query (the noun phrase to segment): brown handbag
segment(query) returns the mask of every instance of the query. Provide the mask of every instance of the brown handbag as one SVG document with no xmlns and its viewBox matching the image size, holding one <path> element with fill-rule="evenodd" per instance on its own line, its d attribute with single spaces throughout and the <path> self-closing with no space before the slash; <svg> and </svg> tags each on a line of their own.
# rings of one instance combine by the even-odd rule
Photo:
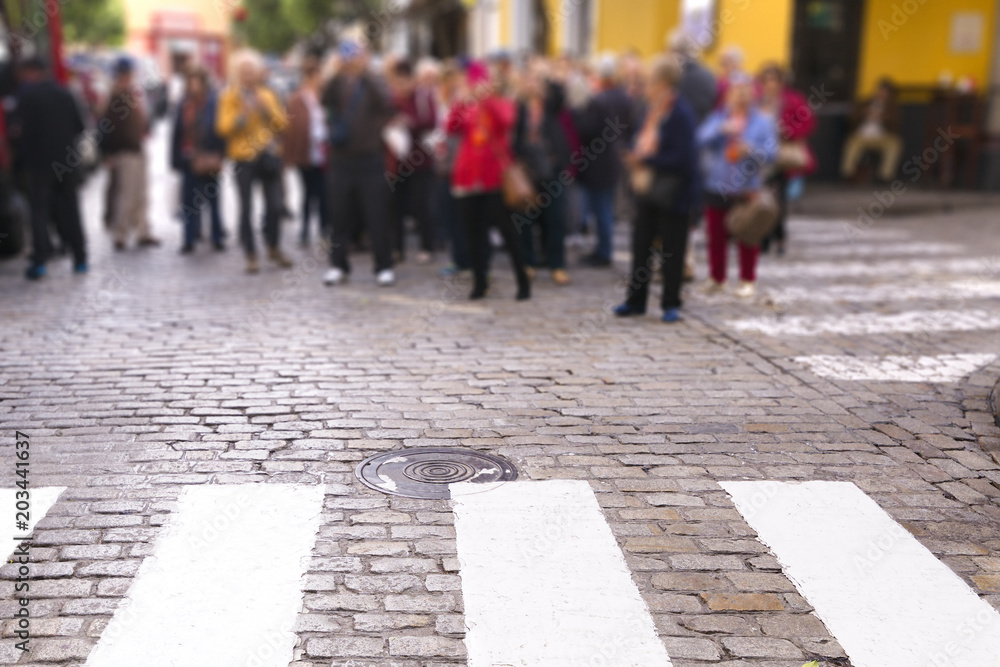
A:
<svg viewBox="0 0 1000 667">
<path fill-rule="evenodd" d="M 534 202 L 536 191 L 529 177 L 526 169 L 520 161 L 515 160 L 510 162 L 503 172 L 502 177 L 502 196 L 505 205 L 512 211 L 523 213 Z"/>
<path fill-rule="evenodd" d="M 770 187 L 764 187 L 730 209 L 724 221 L 729 235 L 744 244 L 750 246 L 757 246 L 769 235 L 778 222 L 780 211 L 776 196 Z"/>
<path fill-rule="evenodd" d="M 218 174 L 222 171 L 223 165 L 223 154 L 216 152 L 197 152 L 192 156 L 191 163 L 191 168 L 193 173 L 200 176 L 213 176 Z"/>
<path fill-rule="evenodd" d="M 796 171 L 804 169 L 808 167 L 810 160 L 809 149 L 804 141 L 792 141 L 788 142 L 782 142 L 779 147 L 774 164 L 775 169 L 779 171 Z"/>
</svg>

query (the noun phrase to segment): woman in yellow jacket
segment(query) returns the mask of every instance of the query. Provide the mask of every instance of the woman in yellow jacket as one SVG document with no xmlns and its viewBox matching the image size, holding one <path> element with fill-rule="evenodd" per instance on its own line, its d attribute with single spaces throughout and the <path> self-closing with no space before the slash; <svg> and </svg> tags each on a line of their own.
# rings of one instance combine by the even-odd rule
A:
<svg viewBox="0 0 1000 667">
<path fill-rule="evenodd" d="M 255 274 L 259 269 L 252 225 L 252 194 L 254 182 L 260 182 L 263 191 L 265 206 L 264 227 L 263 232 L 269 258 L 281 268 L 291 267 L 291 262 L 280 249 L 280 220 L 282 205 L 281 183 L 283 166 L 279 153 L 280 133 L 288 126 L 288 118 L 277 96 L 262 83 L 263 68 L 259 57 L 251 53 L 244 53 L 234 58 L 233 75 L 229 85 L 220 96 L 216 121 L 216 131 L 227 141 L 227 157 L 234 162 L 234 173 L 239 195 L 239 225 L 240 237 L 246 256 L 246 271 Z"/>
</svg>

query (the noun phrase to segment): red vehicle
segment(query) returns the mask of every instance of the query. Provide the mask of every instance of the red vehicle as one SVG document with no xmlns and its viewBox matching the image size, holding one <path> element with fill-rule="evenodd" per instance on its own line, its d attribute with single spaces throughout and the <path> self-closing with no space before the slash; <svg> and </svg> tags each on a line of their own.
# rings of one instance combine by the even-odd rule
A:
<svg viewBox="0 0 1000 667">
<path fill-rule="evenodd" d="M 15 92 L 17 84 L 16 73 L 17 63 L 25 58 L 38 56 L 45 62 L 53 78 L 64 85 L 68 79 L 66 65 L 63 57 L 62 26 L 59 10 L 61 3 L 48 0 L 0 0 L 0 99 L 5 100 Z M 23 199 L 17 197 L 15 176 L 12 172 L 13 158 L 10 150 L 5 113 L 6 104 L 0 104 L 0 258 L 19 254 L 24 246 L 25 208 L 17 203 Z"/>
</svg>

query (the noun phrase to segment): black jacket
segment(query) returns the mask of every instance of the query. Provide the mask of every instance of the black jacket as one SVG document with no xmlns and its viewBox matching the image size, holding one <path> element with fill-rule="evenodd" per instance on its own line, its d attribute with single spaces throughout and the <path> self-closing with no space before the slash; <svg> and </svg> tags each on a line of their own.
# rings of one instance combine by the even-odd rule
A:
<svg viewBox="0 0 1000 667">
<path fill-rule="evenodd" d="M 584 108 L 575 115 L 575 122 L 584 151 L 582 155 L 574 157 L 574 164 L 579 168 L 579 181 L 587 187 L 595 189 L 606 189 L 615 187 L 622 173 L 621 155 L 628 147 L 636 131 L 635 114 L 632 101 L 621 88 L 615 86 L 592 97 Z"/>
<path fill-rule="evenodd" d="M 55 163 L 71 168 L 76 164 L 72 156 L 77 148 L 76 142 L 85 129 L 84 122 L 77 102 L 68 90 L 51 80 L 22 85 L 16 96 L 16 107 L 10 119 L 11 136 L 17 165 L 33 171 L 52 171 Z"/>
<path fill-rule="evenodd" d="M 518 104 L 517 118 L 514 126 L 513 147 L 514 154 L 524 164 L 530 175 L 537 183 L 558 180 L 561 172 L 570 166 L 571 148 L 565 132 L 559 120 L 559 116 L 563 109 L 565 96 L 558 85 L 550 83 L 547 89 L 540 132 L 541 142 L 537 145 L 529 144 L 527 122 L 527 107 L 523 102 Z"/>
<path fill-rule="evenodd" d="M 330 145 L 331 157 L 348 157 L 379 156 L 383 154 L 382 132 L 394 113 L 389 94 L 383 81 L 368 74 L 361 75 L 357 81 L 349 82 L 345 76 L 339 74 L 328 82 L 321 95 L 321 103 L 327 112 L 330 126 Z M 339 145 L 337 141 L 339 123 L 346 126 L 346 141 Z"/>
</svg>

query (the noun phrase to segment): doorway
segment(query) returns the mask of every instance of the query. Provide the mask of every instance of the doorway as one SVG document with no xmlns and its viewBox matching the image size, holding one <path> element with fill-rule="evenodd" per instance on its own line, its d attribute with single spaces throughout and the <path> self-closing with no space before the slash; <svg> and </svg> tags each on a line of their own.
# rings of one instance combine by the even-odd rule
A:
<svg viewBox="0 0 1000 667">
<path fill-rule="evenodd" d="M 808 92 L 815 86 L 818 90 L 821 85 L 830 95 L 829 100 L 836 102 L 845 102 L 854 100 L 858 78 L 861 26 L 863 18 L 864 0 L 795 0 L 794 30 L 791 66 L 794 77 L 794 85 L 800 90 Z"/>
</svg>

